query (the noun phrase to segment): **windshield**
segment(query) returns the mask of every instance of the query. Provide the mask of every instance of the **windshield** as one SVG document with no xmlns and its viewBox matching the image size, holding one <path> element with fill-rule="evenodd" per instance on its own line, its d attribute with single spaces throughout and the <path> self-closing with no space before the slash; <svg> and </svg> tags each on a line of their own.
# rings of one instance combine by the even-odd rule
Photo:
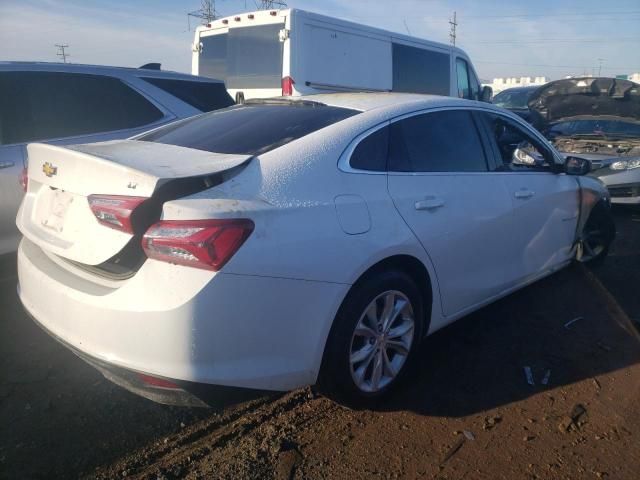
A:
<svg viewBox="0 0 640 480">
<path fill-rule="evenodd" d="M 155 142 L 180 146 L 218 153 L 258 155 L 277 148 L 325 127 L 359 113 L 355 110 L 315 104 L 311 105 L 300 102 L 291 102 L 281 105 L 265 103 L 249 104 L 231 107 L 170 124 L 138 137 L 137 140 Z"/>
<path fill-rule="evenodd" d="M 199 75 L 221 80 L 225 82 L 227 88 L 232 89 L 259 88 L 281 88 L 283 53 L 283 44 L 279 39 L 279 31 L 285 26 L 279 23 L 259 26 L 230 28 L 227 33 L 201 37 L 202 50 L 199 56 Z"/>
<path fill-rule="evenodd" d="M 507 109 L 514 108 L 524 109 L 528 108 L 528 101 L 531 95 L 536 90 L 530 89 L 525 90 L 508 90 L 501 92 L 494 97 L 493 104 Z"/>
<path fill-rule="evenodd" d="M 555 123 L 548 128 L 547 135 L 552 138 L 563 136 L 590 136 L 615 137 L 636 138 L 640 140 L 640 124 L 614 120 L 590 119 L 588 120 L 574 120 Z"/>
</svg>

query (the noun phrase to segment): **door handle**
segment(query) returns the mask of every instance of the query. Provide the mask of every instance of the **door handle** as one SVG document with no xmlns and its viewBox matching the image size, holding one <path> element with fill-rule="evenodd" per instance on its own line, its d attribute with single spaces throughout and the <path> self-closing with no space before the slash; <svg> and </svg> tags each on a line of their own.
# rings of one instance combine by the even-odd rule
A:
<svg viewBox="0 0 640 480">
<path fill-rule="evenodd" d="M 522 189 L 515 192 L 514 197 L 520 199 L 525 199 L 530 198 L 536 194 L 532 191 L 526 189 Z"/>
<path fill-rule="evenodd" d="M 6 161 L 4 162 L 0 162 L 0 169 L 9 168 L 14 166 L 15 164 L 15 163 L 10 161 Z"/>
<path fill-rule="evenodd" d="M 444 199 L 437 197 L 427 197 L 426 199 L 415 202 L 415 210 L 434 210 L 438 208 L 443 207 L 445 203 Z"/>
</svg>

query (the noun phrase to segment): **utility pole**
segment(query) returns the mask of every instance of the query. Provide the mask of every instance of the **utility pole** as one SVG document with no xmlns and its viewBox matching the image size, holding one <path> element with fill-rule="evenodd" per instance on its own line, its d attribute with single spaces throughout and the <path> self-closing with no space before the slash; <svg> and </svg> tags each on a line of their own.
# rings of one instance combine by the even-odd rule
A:
<svg viewBox="0 0 640 480">
<path fill-rule="evenodd" d="M 450 29 L 450 42 L 454 47 L 456 44 L 456 28 L 458 24 L 457 22 L 457 18 L 456 11 L 454 11 L 453 16 L 453 21 L 451 18 L 449 19 Z"/>
<path fill-rule="evenodd" d="M 604 59 L 602 58 L 598 58 L 599 65 L 598 70 L 598 77 L 602 76 L 601 75 L 602 66 Z"/>
<path fill-rule="evenodd" d="M 59 57 L 63 59 L 63 63 L 66 63 L 67 56 L 68 58 L 71 55 L 65 52 L 65 48 L 69 48 L 69 44 L 55 44 L 55 48 L 56 46 L 58 48 L 58 52 L 55 54 Z"/>
</svg>

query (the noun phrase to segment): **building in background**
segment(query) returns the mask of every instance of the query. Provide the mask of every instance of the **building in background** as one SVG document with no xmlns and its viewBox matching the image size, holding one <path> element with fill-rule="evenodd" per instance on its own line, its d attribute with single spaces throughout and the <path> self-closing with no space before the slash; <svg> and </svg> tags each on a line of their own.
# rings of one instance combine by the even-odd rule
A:
<svg viewBox="0 0 640 480">
<path fill-rule="evenodd" d="M 640 72 L 637 72 L 626 76 L 627 79 L 634 82 L 639 83 L 640 83 Z"/>
<path fill-rule="evenodd" d="M 528 86 L 543 85 L 550 80 L 544 76 L 537 76 L 535 77 L 518 77 L 496 78 L 495 77 L 491 83 L 484 84 L 491 87 L 494 94 L 496 94 L 503 90 L 510 88 Z"/>
</svg>

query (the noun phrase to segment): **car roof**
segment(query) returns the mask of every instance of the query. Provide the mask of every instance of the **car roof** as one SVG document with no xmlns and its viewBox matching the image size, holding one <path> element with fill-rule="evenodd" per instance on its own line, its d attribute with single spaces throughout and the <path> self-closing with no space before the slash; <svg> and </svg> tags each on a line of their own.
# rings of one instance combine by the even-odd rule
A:
<svg viewBox="0 0 640 480">
<path fill-rule="evenodd" d="M 502 112 L 504 110 L 487 103 L 451 97 L 434 95 L 388 92 L 364 92 L 360 93 L 338 93 L 318 94 L 296 97 L 286 97 L 289 101 L 316 102 L 331 106 L 356 110 L 363 112 L 386 110 L 402 110 L 410 111 L 428 108 L 449 107 L 481 107 Z"/>
<path fill-rule="evenodd" d="M 130 76 L 156 78 L 169 78 L 179 80 L 202 81 L 217 83 L 223 83 L 219 80 L 205 77 L 195 76 L 189 74 L 170 71 L 141 68 L 81 64 L 49 62 L 0 61 L 0 72 L 22 71 L 58 72 L 83 74 L 106 75 L 122 77 Z"/>
</svg>

